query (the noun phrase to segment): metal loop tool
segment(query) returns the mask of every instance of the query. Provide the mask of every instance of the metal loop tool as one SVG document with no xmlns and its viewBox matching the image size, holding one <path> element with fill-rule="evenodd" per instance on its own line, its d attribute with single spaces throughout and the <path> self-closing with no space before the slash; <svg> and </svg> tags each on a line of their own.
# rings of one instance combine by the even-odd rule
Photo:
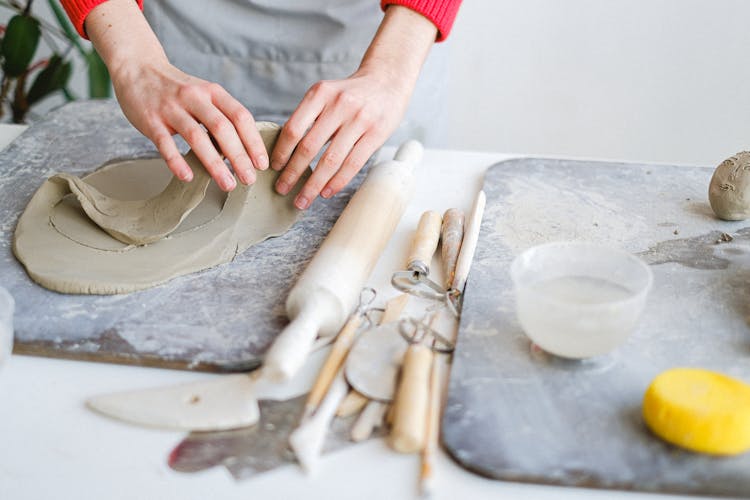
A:
<svg viewBox="0 0 750 500">
<path fill-rule="evenodd" d="M 412 318 L 404 318 L 399 323 L 399 334 L 410 344 L 421 344 L 431 338 L 432 340 L 429 346 L 432 352 L 449 354 L 454 351 L 455 345 L 449 340 L 432 327 L 434 316 L 428 321 Z"/>
</svg>

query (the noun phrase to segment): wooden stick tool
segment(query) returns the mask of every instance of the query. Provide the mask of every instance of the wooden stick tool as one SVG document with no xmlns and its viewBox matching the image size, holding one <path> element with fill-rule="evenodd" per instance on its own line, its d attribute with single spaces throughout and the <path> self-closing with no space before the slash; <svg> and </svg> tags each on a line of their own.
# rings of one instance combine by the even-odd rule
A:
<svg viewBox="0 0 750 500">
<path fill-rule="evenodd" d="M 376 296 L 376 291 L 369 287 L 362 290 L 357 308 L 337 336 L 330 353 L 322 367 L 316 380 L 308 396 L 303 414 L 303 420 L 310 416 L 318 406 L 329 389 L 334 378 L 343 364 L 356 338 L 356 333 L 363 322 L 367 308 L 374 300 Z"/>
</svg>

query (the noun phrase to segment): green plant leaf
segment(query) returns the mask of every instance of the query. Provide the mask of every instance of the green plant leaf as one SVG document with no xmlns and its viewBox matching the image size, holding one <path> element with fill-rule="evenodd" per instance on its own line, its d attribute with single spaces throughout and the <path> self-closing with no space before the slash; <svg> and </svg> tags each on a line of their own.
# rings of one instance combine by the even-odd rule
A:
<svg viewBox="0 0 750 500">
<path fill-rule="evenodd" d="M 45 68 L 38 73 L 31 86 L 27 95 L 27 101 L 30 106 L 56 91 L 64 89 L 67 84 L 71 74 L 72 68 L 70 61 L 64 61 L 58 54 L 54 54 Z"/>
<path fill-rule="evenodd" d="M 75 101 L 77 98 L 73 92 L 71 91 L 66 87 L 62 89 L 62 92 L 67 102 Z"/>
<path fill-rule="evenodd" d="M 68 39 L 76 48 L 82 57 L 86 58 L 87 54 L 86 50 L 82 44 L 79 36 L 69 21 L 67 16 L 61 8 L 58 0 L 48 0 L 48 3 L 59 25 Z"/>
<path fill-rule="evenodd" d="M 92 48 L 88 53 L 86 59 L 88 67 L 89 87 L 89 97 L 93 99 L 100 98 L 109 98 L 111 95 L 110 75 L 106 66 L 96 50 Z"/>
<path fill-rule="evenodd" d="M 39 23 L 35 18 L 28 16 L 20 15 L 16 15 L 9 20 L 0 48 L 0 53 L 3 58 L 2 68 L 5 74 L 10 77 L 18 77 L 26 70 L 30 63 L 36 50 L 41 34 Z"/>
</svg>

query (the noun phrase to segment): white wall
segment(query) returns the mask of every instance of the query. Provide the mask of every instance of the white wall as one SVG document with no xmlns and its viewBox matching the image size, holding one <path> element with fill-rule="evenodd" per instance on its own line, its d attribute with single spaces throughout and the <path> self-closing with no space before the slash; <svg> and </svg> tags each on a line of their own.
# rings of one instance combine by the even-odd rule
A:
<svg viewBox="0 0 750 500">
<path fill-rule="evenodd" d="M 457 20 L 452 39 L 453 70 L 449 77 L 453 97 L 449 103 L 453 128 L 447 147 L 554 155 L 570 155 L 715 165 L 726 157 L 750 145 L 750 1 L 731 0 L 466 0 Z"/>
</svg>

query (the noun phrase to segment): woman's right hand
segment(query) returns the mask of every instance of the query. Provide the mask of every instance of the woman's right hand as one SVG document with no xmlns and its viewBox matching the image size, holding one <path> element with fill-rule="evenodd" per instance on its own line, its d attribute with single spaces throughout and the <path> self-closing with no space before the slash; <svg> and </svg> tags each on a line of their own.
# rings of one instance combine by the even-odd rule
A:
<svg viewBox="0 0 750 500">
<path fill-rule="evenodd" d="M 212 177 L 224 191 L 231 191 L 237 184 L 211 140 L 209 132 L 243 184 L 252 184 L 256 178 L 255 170 L 265 170 L 269 164 L 267 153 L 251 112 L 219 85 L 189 75 L 170 64 L 161 45 L 133 0 L 109 0 L 92 9 L 85 21 L 85 30 L 110 71 L 116 95 L 125 115 L 134 126 L 154 143 L 170 169 L 178 178 L 187 181 L 192 179 L 192 172 L 177 148 L 173 135 L 178 134 L 184 138 Z"/>
<path fill-rule="evenodd" d="M 269 164 L 267 153 L 251 113 L 221 86 L 186 74 L 170 64 L 165 60 L 157 63 L 139 61 L 131 66 L 120 66 L 112 76 L 115 92 L 125 115 L 134 126 L 154 143 L 170 169 L 179 178 L 186 181 L 192 179 L 192 172 L 180 153 L 172 136 L 177 133 L 184 138 L 223 191 L 231 191 L 235 186 L 234 178 L 214 146 L 207 131 L 211 134 L 232 166 L 240 182 L 250 185 L 256 181 L 255 169 L 265 170 Z"/>
</svg>

